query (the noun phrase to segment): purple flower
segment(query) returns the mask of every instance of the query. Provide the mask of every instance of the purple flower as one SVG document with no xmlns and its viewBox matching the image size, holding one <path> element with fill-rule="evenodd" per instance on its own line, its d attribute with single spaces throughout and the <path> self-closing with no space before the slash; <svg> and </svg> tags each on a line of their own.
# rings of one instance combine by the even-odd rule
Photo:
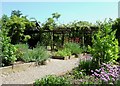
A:
<svg viewBox="0 0 120 86">
<path fill-rule="evenodd" d="M 94 74 L 95 76 L 99 76 L 98 75 L 100 74 L 97 74 L 95 71 Z"/>
<path fill-rule="evenodd" d="M 94 71 L 99 72 L 100 72 L 100 68 L 99 70 L 97 69 Z"/>
<path fill-rule="evenodd" d="M 105 76 L 107 80 L 111 80 L 110 79 L 109 75 L 106 74 Z"/>
<path fill-rule="evenodd" d="M 78 81 L 83 82 L 83 80 L 81 79 Z"/>
<path fill-rule="evenodd" d="M 112 77 L 112 81 L 115 81 L 114 77 L 113 79 Z"/>
<path fill-rule="evenodd" d="M 110 75 L 115 78 L 116 76 L 113 74 Z"/>
<path fill-rule="evenodd" d="M 105 74 L 104 70 L 103 72 L 102 70 L 101 74 Z"/>
<path fill-rule="evenodd" d="M 96 76 L 94 77 L 99 78 L 103 81 L 109 83 L 107 82 L 111 83 L 116 80 L 120 77 L 120 65 L 119 67 L 115 66 L 110 65 L 112 64 L 106 64 L 104 62 L 100 69 L 95 69 L 95 71 L 91 70 L 92 74 L 93 72 L 92 76 Z"/>
<path fill-rule="evenodd" d="M 113 73 L 113 70 L 109 70 L 109 73 Z"/>
<path fill-rule="evenodd" d="M 95 76 L 93 73 L 92 76 Z"/>
<path fill-rule="evenodd" d="M 101 64 L 104 66 L 107 64 L 103 63 Z"/>
<path fill-rule="evenodd" d="M 91 72 L 94 72 L 92 69 Z"/>
<path fill-rule="evenodd" d="M 102 66 L 101 71 L 104 72 L 104 68 Z"/>
<path fill-rule="evenodd" d="M 110 64 L 107 64 L 106 67 L 110 69 L 111 68 Z"/>
<path fill-rule="evenodd" d="M 105 78 L 101 78 L 101 80 L 105 81 L 103 82 L 107 82 L 109 81 Z"/>
<path fill-rule="evenodd" d="M 101 74 L 101 78 L 104 78 L 104 76 L 105 75 Z"/>
</svg>

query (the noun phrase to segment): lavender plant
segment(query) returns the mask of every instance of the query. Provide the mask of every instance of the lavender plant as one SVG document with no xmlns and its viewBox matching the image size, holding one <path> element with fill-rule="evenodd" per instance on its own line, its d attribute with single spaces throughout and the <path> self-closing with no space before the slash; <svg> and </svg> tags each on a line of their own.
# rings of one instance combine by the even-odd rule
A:
<svg viewBox="0 0 120 86">
<path fill-rule="evenodd" d="M 116 81 L 120 79 L 120 66 L 119 66 L 108 64 L 103 63 L 100 68 L 101 69 L 95 69 L 95 71 L 91 70 L 92 74 L 92 75 L 96 77 L 96 79 L 98 79 L 103 80 L 101 81 L 105 84 L 116 84 Z"/>
</svg>

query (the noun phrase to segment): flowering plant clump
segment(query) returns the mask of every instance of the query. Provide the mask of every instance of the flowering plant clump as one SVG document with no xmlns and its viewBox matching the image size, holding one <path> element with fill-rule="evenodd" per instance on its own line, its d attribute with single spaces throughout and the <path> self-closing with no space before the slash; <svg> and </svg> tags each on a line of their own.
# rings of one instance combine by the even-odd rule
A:
<svg viewBox="0 0 120 86">
<path fill-rule="evenodd" d="M 91 70 L 92 74 L 92 75 L 96 77 L 96 79 L 98 79 L 102 80 L 103 83 L 110 84 L 115 84 L 116 81 L 120 79 L 120 66 L 110 65 L 112 64 L 106 64 L 104 63 L 102 64 L 100 69 L 95 69 L 95 71 Z"/>
</svg>

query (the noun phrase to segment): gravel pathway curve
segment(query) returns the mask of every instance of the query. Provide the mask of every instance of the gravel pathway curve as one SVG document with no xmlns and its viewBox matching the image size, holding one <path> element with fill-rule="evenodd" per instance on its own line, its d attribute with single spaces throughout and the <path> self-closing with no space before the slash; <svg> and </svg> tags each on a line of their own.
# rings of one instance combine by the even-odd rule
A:
<svg viewBox="0 0 120 86">
<path fill-rule="evenodd" d="M 37 79 L 39 79 L 45 76 L 50 74 L 61 75 L 67 72 L 67 71 L 71 71 L 73 68 L 78 66 L 78 63 L 79 59 L 77 58 L 72 58 L 74 59 L 65 60 L 51 59 L 51 61 L 46 65 L 38 66 L 26 69 L 27 70 L 19 72 L 8 74 L 10 75 L 5 75 L 1 74 L 2 82 L 2 84 L 31 84 Z"/>
</svg>

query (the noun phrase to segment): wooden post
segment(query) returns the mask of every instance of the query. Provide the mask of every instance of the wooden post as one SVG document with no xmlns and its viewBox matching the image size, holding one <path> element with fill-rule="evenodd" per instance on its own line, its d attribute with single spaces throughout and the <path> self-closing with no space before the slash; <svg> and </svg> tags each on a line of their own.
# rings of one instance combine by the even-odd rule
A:
<svg viewBox="0 0 120 86">
<path fill-rule="evenodd" d="M 64 44 L 64 32 L 62 30 L 62 47 Z"/>
<path fill-rule="evenodd" d="M 54 50 L 54 30 L 53 32 L 53 37 L 52 46 L 52 50 Z"/>
<path fill-rule="evenodd" d="M 84 47 L 84 33 L 82 33 L 82 43 Z"/>
<path fill-rule="evenodd" d="M 70 42 L 70 38 L 71 30 L 68 35 L 69 35 L 68 40 L 68 42 Z"/>
</svg>

